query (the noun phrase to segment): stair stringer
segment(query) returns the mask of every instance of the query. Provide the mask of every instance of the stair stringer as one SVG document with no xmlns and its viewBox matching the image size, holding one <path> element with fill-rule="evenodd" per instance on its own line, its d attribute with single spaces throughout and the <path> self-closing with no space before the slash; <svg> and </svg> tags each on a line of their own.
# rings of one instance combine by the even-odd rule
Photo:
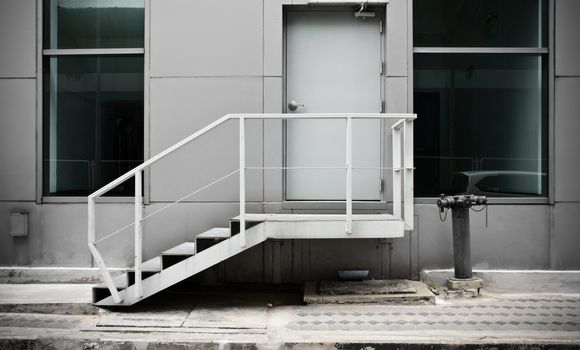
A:
<svg viewBox="0 0 580 350">
<path fill-rule="evenodd" d="M 111 295 L 95 304 L 98 306 L 125 306 L 132 305 L 149 297 L 169 287 L 236 255 L 248 249 L 265 241 L 267 237 L 265 230 L 265 225 L 263 222 L 246 230 L 246 244 L 242 248 L 242 236 L 238 234 L 211 247 L 178 263 L 160 271 L 159 273 L 147 278 L 142 281 L 143 295 L 139 298 L 135 298 L 135 284 L 119 292 L 122 299 L 121 303 L 115 303 Z"/>
</svg>

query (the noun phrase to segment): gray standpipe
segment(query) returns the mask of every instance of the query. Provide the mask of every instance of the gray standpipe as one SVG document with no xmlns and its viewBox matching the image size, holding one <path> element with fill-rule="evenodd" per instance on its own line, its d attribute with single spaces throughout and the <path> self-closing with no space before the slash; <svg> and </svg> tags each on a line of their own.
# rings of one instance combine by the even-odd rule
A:
<svg viewBox="0 0 580 350">
<path fill-rule="evenodd" d="M 481 279 L 477 278 L 473 278 L 472 272 L 471 253 L 470 230 L 469 209 L 473 206 L 487 204 L 487 198 L 483 196 L 468 195 L 446 196 L 442 194 L 440 199 L 436 202 L 442 214 L 447 209 L 451 209 L 452 215 L 453 247 L 454 265 L 454 277 L 447 279 L 448 287 L 452 289 L 479 289 L 482 285 Z"/>
</svg>

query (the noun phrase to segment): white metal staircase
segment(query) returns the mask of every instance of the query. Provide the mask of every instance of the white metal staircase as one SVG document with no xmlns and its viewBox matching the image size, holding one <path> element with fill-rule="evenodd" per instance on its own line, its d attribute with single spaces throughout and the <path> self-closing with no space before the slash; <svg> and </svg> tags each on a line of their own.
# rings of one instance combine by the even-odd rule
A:
<svg viewBox="0 0 580 350">
<path fill-rule="evenodd" d="M 416 115 L 404 114 L 258 114 L 254 115 L 226 115 L 140 165 L 92 194 L 88 198 L 88 229 L 89 247 L 105 283 L 93 289 L 93 300 L 98 306 L 132 305 L 200 272 L 271 238 L 281 239 L 338 238 L 345 239 L 402 237 L 405 231 L 413 228 L 413 122 Z M 345 214 L 338 215 L 302 214 L 280 214 L 246 213 L 245 176 L 245 120 L 250 119 L 295 119 L 299 118 L 346 119 L 346 187 Z M 233 119 L 239 120 L 240 161 L 239 169 L 189 194 L 146 216 L 143 215 L 142 183 L 143 171 L 161 159 L 226 121 Z M 235 174 L 239 174 L 240 186 L 240 215 L 230 219 L 228 228 L 214 228 L 192 237 L 187 241 L 163 252 L 153 259 L 142 262 L 142 227 L 144 220 L 198 192 L 215 184 Z M 358 215 L 352 213 L 352 119 L 394 119 L 392 126 L 392 166 L 380 168 L 392 170 L 392 189 L 393 210 L 391 215 L 387 213 Z M 95 199 L 132 177 L 135 179 L 135 204 L 134 219 L 132 223 L 101 238 L 96 239 Z M 101 242 L 115 235 L 130 226 L 134 226 L 135 244 L 135 265 L 120 276 L 112 277 L 97 246 Z"/>
</svg>

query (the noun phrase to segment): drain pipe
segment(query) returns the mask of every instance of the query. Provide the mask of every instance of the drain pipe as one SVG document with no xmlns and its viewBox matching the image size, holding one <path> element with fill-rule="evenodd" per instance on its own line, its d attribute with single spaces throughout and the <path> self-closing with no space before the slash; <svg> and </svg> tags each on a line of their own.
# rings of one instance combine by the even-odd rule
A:
<svg viewBox="0 0 580 350">
<path fill-rule="evenodd" d="M 466 195 L 452 196 L 446 196 L 442 194 L 440 199 L 436 202 L 440 210 L 440 215 L 450 209 L 452 213 L 453 248 L 454 264 L 454 277 L 448 279 L 447 284 L 450 289 L 478 289 L 482 287 L 483 283 L 480 278 L 474 278 L 472 274 L 471 254 L 470 231 L 469 209 L 473 206 L 478 205 L 487 205 L 487 198 L 484 196 Z"/>
</svg>

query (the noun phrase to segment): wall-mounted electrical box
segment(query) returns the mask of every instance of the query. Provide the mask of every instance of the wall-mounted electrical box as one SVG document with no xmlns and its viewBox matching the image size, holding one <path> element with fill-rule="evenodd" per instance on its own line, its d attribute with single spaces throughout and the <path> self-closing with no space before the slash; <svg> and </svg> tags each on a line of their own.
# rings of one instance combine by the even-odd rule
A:
<svg viewBox="0 0 580 350">
<path fill-rule="evenodd" d="M 17 237 L 28 236 L 28 213 L 11 213 L 10 218 L 10 236 Z"/>
</svg>

